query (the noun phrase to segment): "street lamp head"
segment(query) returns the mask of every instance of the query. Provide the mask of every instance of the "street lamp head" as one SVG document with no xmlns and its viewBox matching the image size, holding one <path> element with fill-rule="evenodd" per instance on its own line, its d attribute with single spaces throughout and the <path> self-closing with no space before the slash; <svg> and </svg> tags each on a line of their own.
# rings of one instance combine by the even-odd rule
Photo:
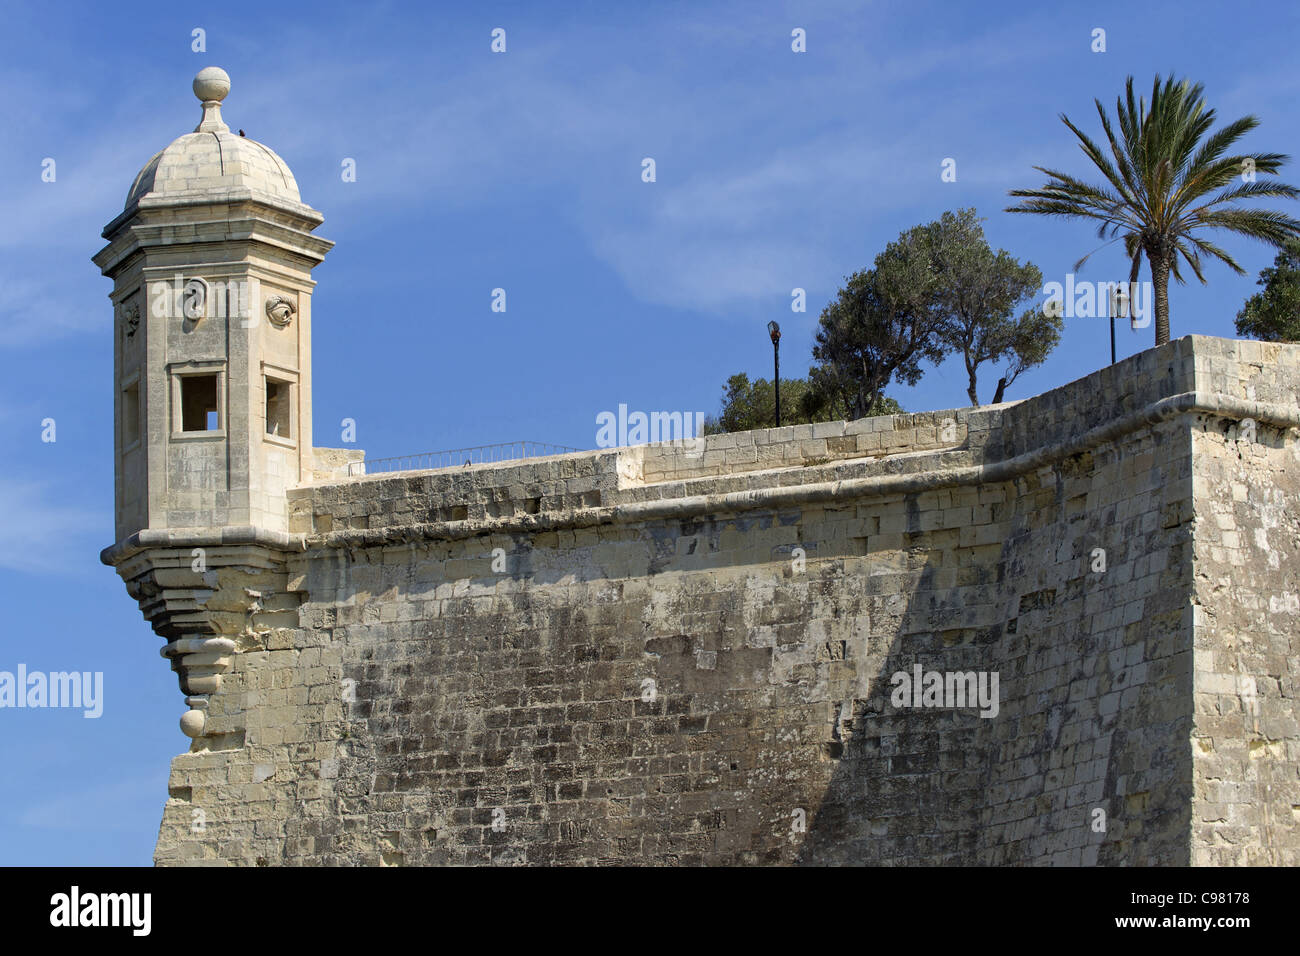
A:
<svg viewBox="0 0 1300 956">
<path fill-rule="evenodd" d="M 779 324 L 774 320 L 769 322 L 767 327 L 769 332 L 770 337 L 774 345 L 778 343 L 781 335 Z"/>
<path fill-rule="evenodd" d="M 1129 293 L 1124 283 L 1113 283 L 1111 291 L 1111 298 L 1110 305 L 1112 317 L 1120 318 L 1129 316 L 1130 298 Z"/>
</svg>

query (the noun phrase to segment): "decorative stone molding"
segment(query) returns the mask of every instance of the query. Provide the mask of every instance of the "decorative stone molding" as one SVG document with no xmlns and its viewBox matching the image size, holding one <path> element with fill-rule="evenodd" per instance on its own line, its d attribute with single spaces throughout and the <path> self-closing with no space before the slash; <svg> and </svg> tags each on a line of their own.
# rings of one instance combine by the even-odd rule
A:
<svg viewBox="0 0 1300 956">
<path fill-rule="evenodd" d="M 206 280 L 196 277 L 186 281 L 182 289 L 182 313 L 185 319 L 196 324 L 207 315 L 207 307 L 209 299 L 209 286 Z"/>
<path fill-rule="evenodd" d="M 140 307 L 138 303 L 131 303 L 121 306 L 121 313 L 123 321 L 123 327 L 125 338 L 128 342 L 132 340 L 138 329 L 140 318 Z"/>
<path fill-rule="evenodd" d="M 284 328 L 288 326 L 297 312 L 297 306 L 291 297 L 280 295 L 271 295 L 266 299 L 265 312 L 272 325 L 278 328 Z"/>
</svg>

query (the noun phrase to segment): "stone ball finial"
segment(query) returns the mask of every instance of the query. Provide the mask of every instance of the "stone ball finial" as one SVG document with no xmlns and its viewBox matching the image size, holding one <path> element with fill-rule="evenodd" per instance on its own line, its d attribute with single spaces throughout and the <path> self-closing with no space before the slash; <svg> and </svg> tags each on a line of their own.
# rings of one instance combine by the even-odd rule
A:
<svg viewBox="0 0 1300 956">
<path fill-rule="evenodd" d="M 231 85 L 230 77 L 223 69 L 213 66 L 203 68 L 197 73 L 193 81 L 192 88 L 195 95 L 201 102 L 222 101 L 230 91 Z"/>
<path fill-rule="evenodd" d="M 181 716 L 180 723 L 180 728 L 185 735 L 191 738 L 196 738 L 202 735 L 206 721 L 204 713 L 200 710 L 192 709 Z"/>
<path fill-rule="evenodd" d="M 192 86 L 194 92 L 202 104 L 203 115 L 200 124 L 196 127 L 195 132 L 228 132 L 229 128 L 222 119 L 220 104 L 230 90 L 231 85 L 229 75 L 219 67 L 209 66 L 199 71 L 194 78 Z"/>
</svg>

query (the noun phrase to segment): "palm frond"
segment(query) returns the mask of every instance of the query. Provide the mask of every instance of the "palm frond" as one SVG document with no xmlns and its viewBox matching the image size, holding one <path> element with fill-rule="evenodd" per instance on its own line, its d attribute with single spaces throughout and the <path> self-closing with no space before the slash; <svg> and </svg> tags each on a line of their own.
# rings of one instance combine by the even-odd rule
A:
<svg viewBox="0 0 1300 956">
<path fill-rule="evenodd" d="M 1128 187 L 1123 175 L 1112 165 L 1098 146 L 1062 113 L 1061 120 L 1078 138 L 1082 150 L 1102 172 L 1116 192 L 1126 201 L 1131 204 L 1137 204 L 1141 202 Z M 1076 188 L 1082 188 L 1092 192 L 1101 193 L 1099 189 L 1084 186 L 1081 182 L 1070 177 L 1061 176 L 1060 178 L 1072 182 Z M 1112 204 L 1120 199 L 1117 195 L 1112 200 Z"/>
<path fill-rule="evenodd" d="M 1185 284 L 1184 280 L 1179 269 L 1178 262 L 1178 257 L 1176 253 L 1169 256 L 1169 268 L 1171 277 L 1180 285 Z"/>
<path fill-rule="evenodd" d="M 1300 238 L 1300 221 L 1275 210 L 1265 210 L 1232 208 L 1206 211 L 1198 216 L 1193 228 L 1211 226 L 1222 228 L 1242 235 L 1267 241 L 1280 247 L 1289 240 Z"/>
<path fill-rule="evenodd" d="M 1300 190 L 1293 186 L 1273 180 L 1257 180 L 1253 182 L 1246 182 L 1220 193 L 1212 198 L 1206 206 L 1212 206 L 1248 198 L 1266 198 L 1281 197 L 1291 199 L 1300 198 Z"/>
<path fill-rule="evenodd" d="M 1194 249 L 1188 249 L 1186 244 L 1180 240 L 1174 244 L 1174 261 L 1180 256 L 1190 267 L 1193 273 L 1204 286 L 1206 282 L 1200 266 L 1200 256 L 1198 251 Z"/>
<path fill-rule="evenodd" d="M 1187 235 L 1186 240 L 1191 243 L 1202 253 L 1217 259 L 1222 262 L 1238 274 L 1246 273 L 1230 254 L 1217 245 L 1205 239 L 1191 235 Z"/>
<path fill-rule="evenodd" d="M 1098 99 L 1095 104 L 1117 168 L 1131 196 L 1140 203 L 1145 204 L 1145 198 L 1140 180 L 1135 175 L 1130 159 L 1117 141 L 1109 118 L 1101 103 Z"/>
<path fill-rule="evenodd" d="M 1206 138 L 1190 164 L 1190 171 L 1194 173 L 1218 160 L 1228 148 L 1246 133 L 1256 128 L 1259 124 L 1258 119 L 1252 115 L 1248 115 L 1226 125 Z"/>
</svg>

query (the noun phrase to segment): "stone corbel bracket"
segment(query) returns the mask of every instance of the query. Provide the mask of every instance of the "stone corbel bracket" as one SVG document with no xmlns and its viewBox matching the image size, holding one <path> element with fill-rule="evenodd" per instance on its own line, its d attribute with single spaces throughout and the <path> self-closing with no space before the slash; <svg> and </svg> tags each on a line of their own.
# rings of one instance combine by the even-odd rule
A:
<svg viewBox="0 0 1300 956">
<path fill-rule="evenodd" d="M 172 668 L 178 674 L 182 689 L 186 694 L 186 702 L 190 709 L 181 718 L 180 725 L 183 732 L 192 739 L 202 736 L 206 725 L 206 712 L 210 696 L 221 690 L 221 676 L 229 667 L 237 646 L 233 639 L 222 637 L 211 638 L 183 638 L 172 641 L 160 649 L 161 656 L 170 659 Z"/>
<path fill-rule="evenodd" d="M 255 638 L 256 617 L 263 611 L 261 595 L 286 591 L 288 556 L 304 551 L 303 536 L 246 527 L 215 529 L 175 529 L 163 531 L 141 531 L 101 552 L 101 561 L 115 568 L 156 633 L 168 640 L 159 653 L 170 661 L 189 709 L 180 720 L 181 731 L 195 740 L 215 732 L 208 717 L 212 701 L 222 690 L 222 677 L 229 672 L 238 653 Z"/>
</svg>

